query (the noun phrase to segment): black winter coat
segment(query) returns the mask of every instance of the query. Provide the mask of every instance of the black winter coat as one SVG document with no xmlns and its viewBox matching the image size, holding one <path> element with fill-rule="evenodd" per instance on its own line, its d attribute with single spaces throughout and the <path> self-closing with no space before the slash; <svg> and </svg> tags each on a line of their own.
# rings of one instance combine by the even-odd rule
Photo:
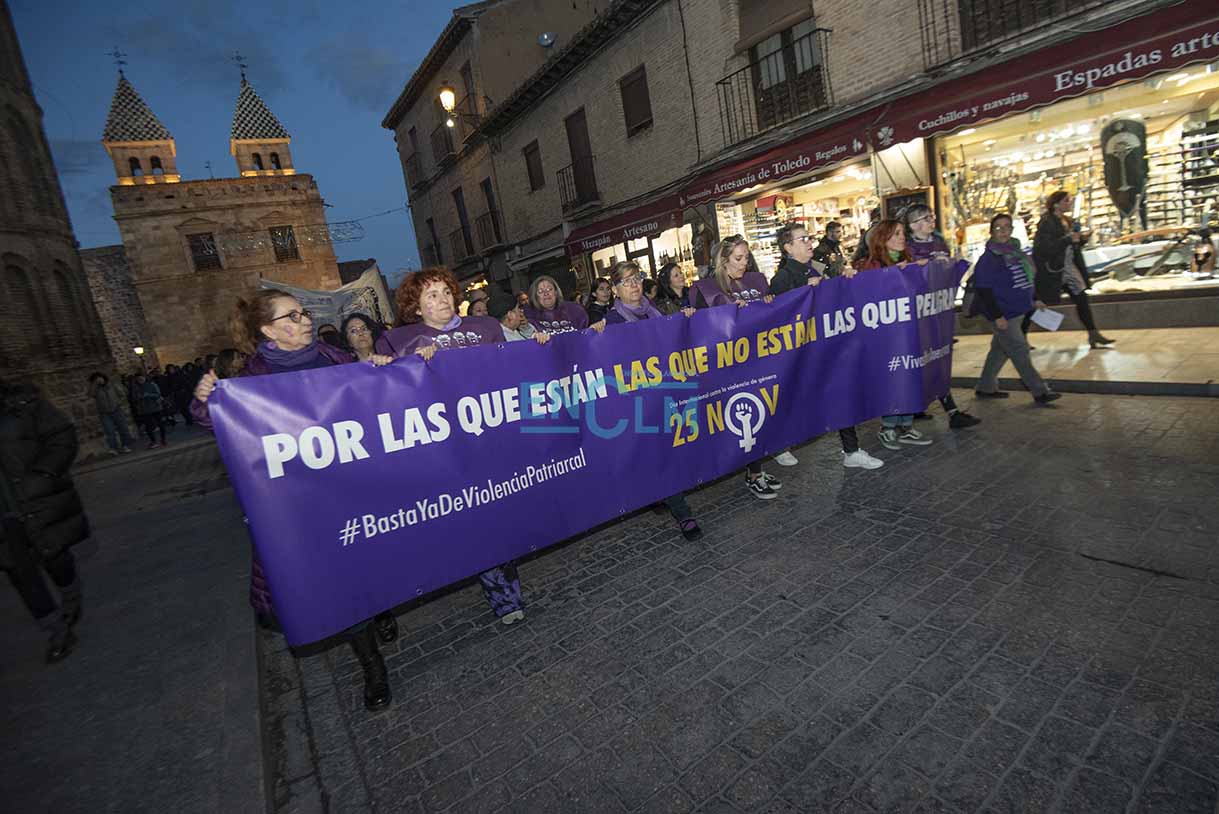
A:
<svg viewBox="0 0 1219 814">
<path fill-rule="evenodd" d="M 1083 276 L 1086 288 L 1090 287 L 1091 282 L 1083 254 L 1083 247 L 1086 241 L 1082 239 L 1076 244 L 1071 239 L 1072 235 L 1055 214 L 1047 212 L 1042 217 L 1038 224 L 1033 243 L 1033 257 L 1036 269 L 1035 284 L 1037 299 L 1049 305 L 1058 304 L 1063 290 L 1063 277 L 1064 261 L 1068 248 L 1072 248 L 1074 263 Z"/>
<path fill-rule="evenodd" d="M 69 419 L 32 389 L 0 385 L 0 513 L 5 519 L 0 531 L 0 567 L 7 567 L 9 545 L 27 543 L 43 558 L 49 558 L 89 537 L 90 531 L 81 501 L 68 472 L 78 452 L 76 431 Z"/>
</svg>

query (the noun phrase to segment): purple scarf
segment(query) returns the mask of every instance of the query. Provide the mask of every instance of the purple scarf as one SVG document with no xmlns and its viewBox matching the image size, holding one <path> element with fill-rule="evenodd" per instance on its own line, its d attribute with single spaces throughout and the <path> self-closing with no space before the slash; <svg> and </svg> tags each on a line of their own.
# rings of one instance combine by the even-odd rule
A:
<svg viewBox="0 0 1219 814">
<path fill-rule="evenodd" d="M 621 299 L 616 299 L 613 308 L 628 323 L 650 318 L 659 318 L 663 316 L 651 303 L 647 298 L 643 297 L 640 305 L 635 307 L 629 306 Z"/>
<path fill-rule="evenodd" d="M 986 248 L 1003 258 L 1010 265 L 1017 263 L 1022 267 L 1029 281 L 1033 282 L 1035 274 L 1031 262 L 1020 246 L 1018 239 L 1012 238 L 1007 242 L 999 242 L 992 239 L 987 241 Z"/>
<path fill-rule="evenodd" d="M 302 368 L 318 367 L 322 364 L 329 364 L 329 358 L 323 354 L 316 339 L 306 347 L 298 350 L 288 351 L 282 350 L 274 342 L 266 341 L 259 344 L 257 350 L 273 368 L 283 370 Z"/>
</svg>

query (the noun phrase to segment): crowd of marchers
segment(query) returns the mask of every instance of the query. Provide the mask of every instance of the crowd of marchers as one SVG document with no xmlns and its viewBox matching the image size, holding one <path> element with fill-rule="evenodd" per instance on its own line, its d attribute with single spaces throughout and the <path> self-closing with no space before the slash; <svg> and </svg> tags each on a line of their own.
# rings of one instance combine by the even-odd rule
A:
<svg viewBox="0 0 1219 814">
<path fill-rule="evenodd" d="M 339 325 L 315 325 L 311 313 L 290 293 L 268 288 L 236 301 L 227 328 L 234 346 L 184 364 L 113 378 L 97 372 L 90 377 L 90 394 L 112 455 L 129 451 L 133 443 L 125 412 L 145 431 L 150 448 L 165 444 L 165 426 L 178 420 L 211 428 L 208 401 L 221 378 L 273 375 L 343 364 L 385 365 L 411 354 L 426 359 L 478 345 L 529 340 L 544 345 L 555 333 L 620 331 L 645 320 L 689 318 L 701 309 L 763 307 L 779 294 L 835 278 L 922 268 L 933 258 L 953 259 L 930 208 L 914 204 L 893 220 L 878 213 L 853 252 L 840 245 L 840 228 L 832 222 L 819 237 L 797 222 L 780 227 L 775 238 L 782 260 L 770 280 L 758 271 L 749 243 L 739 235 L 727 237 L 716 247 L 712 263 L 689 282 L 676 264 L 667 264 L 649 277 L 634 260 L 618 262 L 583 296 L 567 297 L 554 277 L 539 276 L 517 297 L 500 290 L 463 292 L 452 272 L 438 266 L 409 274 L 395 290 L 396 327 L 386 327 L 367 314 L 349 313 Z M 27 383 L 0 380 L 0 508 L 4 517 L 0 562 L 33 617 L 49 634 L 47 661 L 56 662 L 71 653 L 82 612 L 81 583 L 70 548 L 90 536 L 89 526 L 68 471 L 78 451 L 74 426 Z M 989 322 L 994 337 L 974 395 L 980 399 L 1008 398 L 998 385 L 998 372 L 1010 359 L 1035 402 L 1046 405 L 1059 398 L 1032 365 L 1027 334 L 1034 312 L 1069 296 L 1095 348 L 1113 344 L 1095 326 L 1088 299 L 1089 280 L 1081 249 L 1089 235 L 1070 219 L 1071 195 L 1060 191 L 1048 197 L 1030 254 L 1012 236 L 1012 216 L 998 213 L 990 222 L 990 236 L 967 281 L 964 311 Z M 342 633 L 362 665 L 363 697 L 369 710 L 391 703 L 389 672 L 379 648 L 399 635 L 395 612 L 388 610 Z M 487 601 L 503 625 L 524 621 L 526 604 L 516 565 L 507 562 L 478 575 Z M 915 426 L 929 415 L 921 413 L 882 416 L 876 441 L 887 450 L 926 447 L 934 440 Z M 277 629 L 274 594 L 256 554 L 251 558 L 250 601 L 263 628 Z M 843 467 L 873 470 L 884 462 L 863 447 L 856 426 L 838 427 Z M 748 463 L 741 486 L 759 500 L 777 499 L 783 483 L 758 460 Z M 662 501 L 683 537 L 693 542 L 704 534 L 683 493 Z M 979 425 L 946 391 L 938 400 L 953 431 Z M 782 467 L 799 465 L 790 449 L 773 457 Z"/>
</svg>

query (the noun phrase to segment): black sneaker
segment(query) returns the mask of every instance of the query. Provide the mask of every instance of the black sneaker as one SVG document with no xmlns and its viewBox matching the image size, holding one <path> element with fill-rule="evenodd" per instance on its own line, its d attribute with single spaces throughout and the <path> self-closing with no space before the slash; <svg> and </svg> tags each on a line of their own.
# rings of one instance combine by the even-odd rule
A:
<svg viewBox="0 0 1219 814">
<path fill-rule="evenodd" d="M 991 392 L 975 390 L 975 397 L 982 399 L 1004 399 L 1009 398 L 1010 394 L 1005 391 L 999 390 Z"/>
<path fill-rule="evenodd" d="M 396 618 L 393 613 L 388 611 L 377 615 L 374 619 L 374 625 L 378 638 L 381 643 L 387 644 L 391 643 L 397 639 L 399 632 Z"/>
<path fill-rule="evenodd" d="M 755 478 L 746 478 L 747 487 L 752 494 L 759 499 L 768 500 L 777 498 L 778 494 L 766 481 L 764 476 L 761 475 Z"/>
<path fill-rule="evenodd" d="M 782 487 L 782 483 L 780 479 L 766 472 L 762 472 L 759 476 L 770 488 L 776 491 L 780 490 Z"/>
<path fill-rule="evenodd" d="M 1047 391 L 1039 395 L 1035 396 L 1035 401 L 1040 404 L 1048 404 L 1061 398 L 1061 394 L 1054 391 L 1047 390 Z"/>
<path fill-rule="evenodd" d="M 974 426 L 981 423 L 981 419 L 959 410 L 951 414 L 949 421 L 950 428 L 955 429 L 966 428 Z"/>
</svg>

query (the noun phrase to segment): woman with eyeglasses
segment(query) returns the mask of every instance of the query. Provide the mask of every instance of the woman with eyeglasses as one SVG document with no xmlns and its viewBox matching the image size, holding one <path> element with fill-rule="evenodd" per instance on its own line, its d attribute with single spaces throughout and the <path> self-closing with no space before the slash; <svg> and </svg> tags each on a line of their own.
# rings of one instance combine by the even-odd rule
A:
<svg viewBox="0 0 1219 814">
<path fill-rule="evenodd" d="M 603 330 L 606 324 L 604 318 L 590 325 L 589 313 L 577 303 L 564 300 L 561 288 L 555 279 L 547 275 L 541 275 L 534 280 L 528 291 L 528 303 L 524 309 L 525 316 L 536 330 L 547 334 L 568 333 L 590 327 L 599 332 Z"/>
<path fill-rule="evenodd" d="M 773 301 L 765 275 L 749 269 L 751 256 L 748 243 L 738 234 L 721 241 L 714 256 L 714 271 L 710 276 L 695 283 L 691 295 L 691 304 L 697 309 L 725 306 L 745 307 L 754 302 L 769 302 Z M 747 465 L 746 485 L 751 494 L 760 499 L 766 500 L 775 499 L 782 484 L 779 479 L 763 471 L 760 459 Z"/>
<path fill-rule="evenodd" d="M 611 270 L 609 278 L 613 284 L 615 300 L 605 318 L 607 325 L 627 325 L 650 319 L 661 319 L 665 317 L 643 293 L 643 277 L 639 265 L 633 261 L 619 261 Z M 703 534 L 689 507 L 684 495 L 680 493 L 662 501 L 671 513 L 685 539 L 692 541 L 700 539 Z M 694 308 L 686 308 L 681 311 L 687 318 L 696 312 Z"/>
<path fill-rule="evenodd" d="M 493 317 L 460 317 L 457 313 L 460 291 L 456 278 L 444 267 L 433 267 L 411 273 L 404 278 L 396 292 L 397 318 L 401 326 L 386 332 L 377 343 L 377 352 L 399 356 L 414 353 L 429 361 L 437 351 L 450 351 L 482 344 L 494 344 L 506 341 L 501 321 Z M 515 564 L 510 563 L 484 571 L 479 578 L 485 597 L 502 624 L 511 625 L 525 618 L 520 581 Z M 545 345 L 550 336 L 539 331 L 533 337 L 534 341 Z"/>
<path fill-rule="evenodd" d="M 770 292 L 775 296 L 803 286 L 817 286 L 823 281 L 823 275 L 810 264 L 813 254 L 812 238 L 802 224 L 791 222 L 778 229 L 776 240 L 783 259 L 770 284 Z M 856 428 L 851 426 L 839 430 L 844 466 L 850 468 L 877 469 L 884 463 L 860 448 Z M 798 460 L 788 449 L 774 457 L 779 465 L 792 466 L 797 464 Z M 853 268 L 845 267 L 841 273 L 846 277 L 852 277 L 857 273 Z"/>
<path fill-rule="evenodd" d="M 907 247 L 912 258 L 916 261 L 939 259 L 951 260 L 951 252 L 945 240 L 936 230 L 935 216 L 933 211 L 929 206 L 922 204 L 915 204 L 905 209 L 903 216 L 907 237 Z M 961 410 L 956 404 L 950 391 L 938 400 L 949 417 L 949 426 L 953 429 L 967 428 L 980 424 L 981 420 Z M 914 414 L 916 419 L 930 419 L 929 415 L 924 412 Z"/>
<path fill-rule="evenodd" d="M 229 321 L 229 331 L 237 349 L 249 356 L 238 377 L 295 372 L 354 362 L 353 356 L 314 337 L 312 315 L 295 297 L 281 290 L 263 289 L 245 299 L 238 299 Z M 387 706 L 392 698 L 386 666 L 378 647 L 378 637 L 387 644 L 398 637 L 397 621 L 390 611 L 345 630 L 345 635 L 363 669 L 365 707 L 370 710 Z M 273 598 L 257 552 L 252 553 L 250 600 L 263 627 L 275 628 Z M 195 389 L 190 411 L 202 427 L 212 428 L 207 402 L 216 388 L 217 372 L 213 369 L 204 373 Z M 375 365 L 387 364 L 393 359 L 372 354 L 368 360 Z"/>
<path fill-rule="evenodd" d="M 384 330 L 380 323 L 360 312 L 353 312 L 343 319 L 341 330 L 341 335 L 347 347 L 358 361 L 369 361 L 375 353 L 375 343 Z"/>
</svg>

